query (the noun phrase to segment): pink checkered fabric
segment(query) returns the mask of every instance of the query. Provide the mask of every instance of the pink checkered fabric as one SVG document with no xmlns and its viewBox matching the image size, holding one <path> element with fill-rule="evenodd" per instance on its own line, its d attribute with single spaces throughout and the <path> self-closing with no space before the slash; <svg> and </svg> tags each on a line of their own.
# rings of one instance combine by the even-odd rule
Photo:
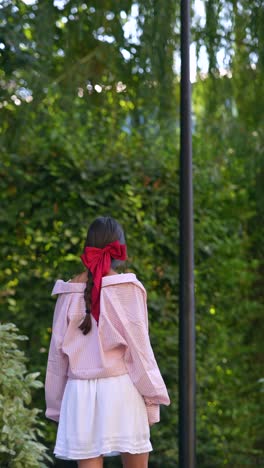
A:
<svg viewBox="0 0 264 468">
<path fill-rule="evenodd" d="M 132 272 L 123 274 L 103 276 L 100 300 L 100 316 L 98 326 L 92 315 L 92 330 L 85 336 L 78 327 L 85 316 L 85 307 L 84 296 L 85 283 L 76 283 L 57 280 L 51 295 L 59 295 L 55 307 L 45 383 L 46 408 L 46 417 L 58 421 L 62 398 L 67 379 L 89 379 L 111 377 L 128 373 L 132 381 L 144 399 L 147 409 L 150 425 L 160 421 L 160 404 L 169 405 L 170 399 L 151 346 L 148 329 L 148 315 L 145 288 Z"/>
</svg>

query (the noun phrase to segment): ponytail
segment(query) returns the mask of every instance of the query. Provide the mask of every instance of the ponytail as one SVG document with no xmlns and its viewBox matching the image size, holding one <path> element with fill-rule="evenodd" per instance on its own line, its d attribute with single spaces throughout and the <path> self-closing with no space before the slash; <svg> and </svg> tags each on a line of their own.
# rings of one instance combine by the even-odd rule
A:
<svg viewBox="0 0 264 468">
<path fill-rule="evenodd" d="M 86 309 L 86 315 L 81 324 L 79 328 L 83 333 L 85 335 L 89 333 L 92 327 L 91 312 L 91 293 L 93 285 L 93 277 L 91 272 L 88 268 L 88 276 L 84 293 L 84 297 Z"/>
</svg>

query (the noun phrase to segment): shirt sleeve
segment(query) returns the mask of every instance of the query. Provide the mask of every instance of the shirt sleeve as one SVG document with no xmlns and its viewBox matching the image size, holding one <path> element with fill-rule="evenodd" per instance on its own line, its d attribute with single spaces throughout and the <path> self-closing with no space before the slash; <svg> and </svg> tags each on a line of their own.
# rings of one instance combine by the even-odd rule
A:
<svg viewBox="0 0 264 468">
<path fill-rule="evenodd" d="M 126 344 L 126 349 L 124 357 L 126 366 L 131 379 L 141 395 L 143 396 L 147 409 L 148 416 L 150 425 L 160 421 L 159 404 L 170 405 L 170 400 L 166 386 L 162 377 L 151 346 L 148 329 L 148 315 L 146 298 L 146 294 L 144 288 L 131 283 L 126 289 L 125 293 L 121 291 L 122 297 L 120 300 L 120 310 L 122 310 L 122 317 L 120 317 L 123 323 L 123 333 Z"/>
<path fill-rule="evenodd" d="M 67 313 L 70 301 L 70 294 L 60 294 L 58 297 L 55 308 L 54 313 L 51 338 L 48 359 L 45 383 L 46 412 L 45 413 L 46 417 L 55 421 L 59 421 L 60 407 L 67 379 L 68 361 L 67 355 L 63 353 L 62 348 L 63 339 L 65 335 L 68 326 Z"/>
</svg>

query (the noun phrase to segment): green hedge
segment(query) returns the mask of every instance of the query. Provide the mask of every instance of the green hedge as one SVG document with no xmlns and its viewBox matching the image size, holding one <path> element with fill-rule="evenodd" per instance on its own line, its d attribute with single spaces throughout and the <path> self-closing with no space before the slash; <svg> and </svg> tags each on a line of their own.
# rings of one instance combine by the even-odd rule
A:
<svg viewBox="0 0 264 468">
<path fill-rule="evenodd" d="M 33 389 L 37 389 L 42 388 L 43 384 L 37 379 L 40 373 L 28 373 L 25 362 L 26 360 L 24 352 L 19 349 L 17 341 L 22 341 L 28 338 L 19 334 L 16 326 L 10 322 L 6 324 L 0 324 L 0 366 L 1 370 L 0 377 L 0 464 L 1 468 L 7 467 L 12 468 L 33 468 L 46 466 L 45 461 L 50 460 L 46 453 L 47 447 L 39 440 L 43 439 L 43 423 L 39 419 L 39 415 L 43 411 L 30 407 Z"/>
</svg>

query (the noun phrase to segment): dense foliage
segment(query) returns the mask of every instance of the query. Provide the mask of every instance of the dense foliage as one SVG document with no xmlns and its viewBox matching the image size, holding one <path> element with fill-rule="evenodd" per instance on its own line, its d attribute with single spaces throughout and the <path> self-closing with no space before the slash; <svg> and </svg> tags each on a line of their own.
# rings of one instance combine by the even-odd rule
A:
<svg viewBox="0 0 264 468">
<path fill-rule="evenodd" d="M 15 322 L 30 338 L 25 344 L 32 372 L 40 371 L 44 380 L 54 302 L 49 296 L 54 280 L 59 277 L 66 280 L 81 270 L 80 257 L 88 224 L 99 214 L 110 214 L 120 220 L 126 231 L 129 256 L 128 268 L 136 273 L 148 289 L 151 341 L 172 400 L 171 407 L 161 409 L 162 423 L 152 428 L 153 452 L 150 457 L 150 467 L 177 466 L 178 376 L 178 213 L 179 93 L 178 76 L 173 69 L 174 51 L 179 49 L 179 11 L 175 1 L 163 0 L 87 2 L 83 1 L 39 2 L 28 5 L 18 0 L 4 0 L 0 8 L 1 96 L 1 198 L 0 215 L 3 234 L 0 241 L 1 257 L 1 289 L 0 304 L 2 320 Z M 205 48 L 209 58 L 208 74 L 201 73 L 193 87 L 193 118 L 196 324 L 197 338 L 197 459 L 200 468 L 233 467 L 261 464 L 264 436 L 261 410 L 261 361 L 263 293 L 261 282 L 263 271 L 263 122 L 264 14 L 261 2 L 207 0 L 205 22 L 193 13 L 193 36 L 198 54 Z M 47 422 L 45 432 L 46 442 L 52 450 L 55 435 L 54 426 Z M 44 408 L 43 392 L 37 391 L 33 403 Z M 218 53 L 225 51 L 225 76 L 218 63 Z M 129 36 L 129 25 L 137 21 L 137 27 Z M 118 466 L 118 460 L 108 460 L 108 466 Z"/>
<path fill-rule="evenodd" d="M 27 338 L 18 334 L 18 330 L 14 324 L 0 324 L 0 363 L 1 367 L 0 382 L 0 459 L 1 467 L 22 468 L 26 466 L 30 468 L 42 467 L 46 466 L 45 462 L 50 458 L 46 455 L 46 447 L 38 441 L 39 436 L 43 438 L 43 432 L 39 429 L 44 424 L 37 418 L 41 411 L 37 409 L 31 409 L 27 406 L 31 403 L 31 393 L 33 388 L 43 388 L 43 383 L 36 379 L 40 373 L 28 373 L 25 364 L 26 359 L 24 353 L 18 349 L 17 341 L 25 340 Z"/>
</svg>

